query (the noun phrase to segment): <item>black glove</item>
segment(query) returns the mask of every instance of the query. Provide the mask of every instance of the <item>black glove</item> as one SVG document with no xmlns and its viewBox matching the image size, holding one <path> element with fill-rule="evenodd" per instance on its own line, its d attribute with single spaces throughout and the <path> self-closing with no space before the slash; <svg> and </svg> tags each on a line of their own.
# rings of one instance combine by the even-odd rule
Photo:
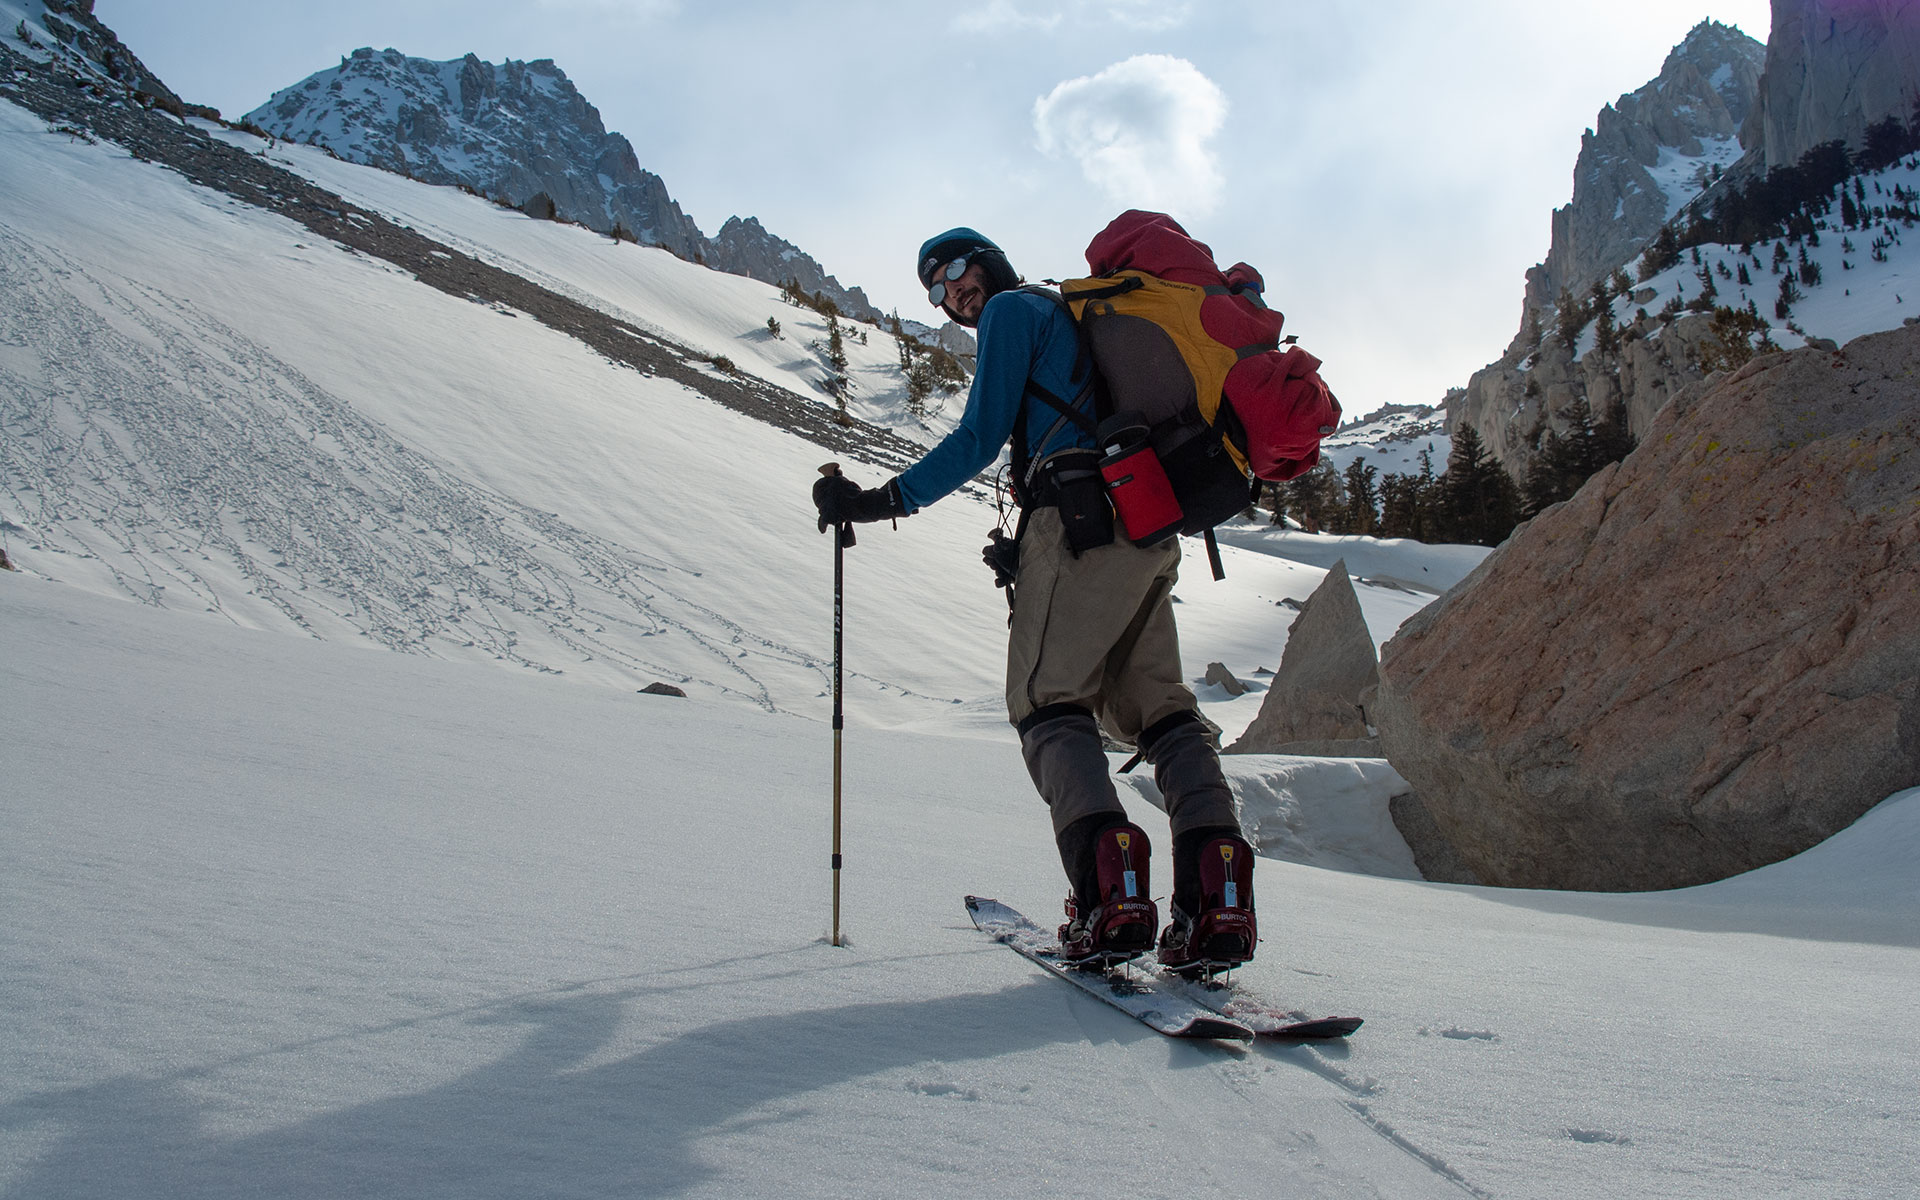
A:
<svg viewBox="0 0 1920 1200">
<path fill-rule="evenodd" d="M 1017 573 L 1019 557 L 1019 543 L 997 528 L 990 532 L 990 541 L 982 550 L 983 561 L 994 573 L 996 587 L 1011 588 Z"/>
<path fill-rule="evenodd" d="M 849 522 L 866 523 L 894 519 L 909 514 L 900 492 L 897 477 L 879 488 L 863 489 L 842 475 L 824 475 L 813 486 L 813 499 L 819 512 L 819 528 L 821 532 Z"/>
</svg>

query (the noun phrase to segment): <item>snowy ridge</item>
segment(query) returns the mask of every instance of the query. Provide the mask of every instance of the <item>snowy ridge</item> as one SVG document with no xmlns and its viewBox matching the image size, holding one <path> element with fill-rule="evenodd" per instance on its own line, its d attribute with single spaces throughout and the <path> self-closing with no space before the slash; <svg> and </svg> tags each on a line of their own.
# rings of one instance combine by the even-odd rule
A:
<svg viewBox="0 0 1920 1200">
<path fill-rule="evenodd" d="M 331 157 L 319 148 L 283 142 L 270 147 L 250 135 L 206 125 L 210 133 L 437 240 L 697 351 L 727 359 L 741 369 L 827 406 L 826 321 L 818 313 L 782 302 L 773 286 L 700 266 L 657 248 L 617 243 L 575 227 L 534 220 L 453 188 L 429 186 L 385 171 Z M 965 396 L 935 397 L 926 415 L 909 413 L 894 340 L 876 330 L 848 324 L 844 336 L 853 387 L 846 404 L 851 415 L 929 445 L 950 430 L 958 418 Z M 778 338 L 768 328 L 769 319 L 781 326 Z"/>
<path fill-rule="evenodd" d="M 1744 254 L 1741 247 L 1710 243 L 1697 247 L 1702 262 L 1695 264 L 1689 251 L 1677 264 L 1639 284 L 1611 304 L 1616 325 L 1632 324 L 1641 309 L 1654 313 L 1672 300 L 1693 301 L 1703 292 L 1702 270 L 1712 273 L 1717 305 L 1745 310 L 1749 306 L 1768 327 L 1764 335 L 1781 348 L 1794 349 L 1817 337 L 1842 344 L 1864 334 L 1890 329 L 1920 315 L 1920 237 L 1909 243 L 1915 231 L 1902 220 L 1873 222 L 1869 228 L 1847 230 L 1831 217 L 1819 223 L 1818 244 L 1782 238 L 1756 244 Z M 1893 190 L 1920 191 L 1920 155 L 1886 169 L 1856 177 L 1871 206 L 1894 205 Z M 1784 319 L 1775 310 L 1783 277 L 1794 276 L 1797 296 Z M 1585 329 L 1575 348 L 1576 360 L 1595 348 L 1597 327 Z M 1801 283 L 1801 254 L 1816 267 L 1818 283 Z M 1743 268 L 1750 282 L 1738 282 Z M 1855 179 L 1843 185 L 1853 192 Z"/>
<path fill-rule="evenodd" d="M 292 142 L 321 146 L 346 159 L 440 185 L 458 185 L 518 207 L 545 195 L 563 219 L 667 248 L 679 257 L 776 285 L 795 280 L 810 293 L 823 293 L 856 320 L 879 321 L 882 315 L 859 288 L 844 287 L 807 254 L 764 230 L 755 219 L 731 218 L 711 240 L 680 209 L 659 177 L 641 168 L 635 150 L 623 135 L 606 131 L 599 114 L 552 60 L 491 64 L 473 55 L 441 63 L 363 47 L 339 63 L 279 92 L 244 120 Z"/>
<path fill-rule="evenodd" d="M 1342 474 L 1354 460 L 1364 458 L 1382 474 L 1419 475 L 1422 469 L 1421 454 L 1426 453 L 1436 474 L 1446 471 L 1452 442 L 1447 432 L 1447 406 L 1434 406 L 1390 406 L 1344 426 L 1321 443 L 1321 460 Z"/>
</svg>

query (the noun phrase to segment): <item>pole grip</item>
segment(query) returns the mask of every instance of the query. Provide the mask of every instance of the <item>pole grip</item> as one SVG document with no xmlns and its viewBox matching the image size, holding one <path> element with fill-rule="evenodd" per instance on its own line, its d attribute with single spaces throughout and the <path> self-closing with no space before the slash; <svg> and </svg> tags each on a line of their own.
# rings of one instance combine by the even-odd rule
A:
<svg viewBox="0 0 1920 1200">
<path fill-rule="evenodd" d="M 856 540 L 852 522 L 842 522 L 838 527 L 836 540 L 839 547 L 845 548 L 855 546 Z M 818 468 L 820 474 L 829 477 L 838 477 L 842 475 L 838 462 L 829 462 Z M 838 566 L 835 573 L 838 574 Z"/>
</svg>

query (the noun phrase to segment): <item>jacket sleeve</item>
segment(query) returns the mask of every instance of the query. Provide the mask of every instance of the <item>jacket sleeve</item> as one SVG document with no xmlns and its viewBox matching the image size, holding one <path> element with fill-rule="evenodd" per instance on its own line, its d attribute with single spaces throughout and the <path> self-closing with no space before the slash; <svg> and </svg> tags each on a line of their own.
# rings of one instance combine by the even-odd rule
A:
<svg viewBox="0 0 1920 1200">
<path fill-rule="evenodd" d="M 992 464 L 1010 439 L 1034 361 L 1044 311 L 1017 293 L 1004 293 L 991 299 L 983 310 L 977 337 L 978 357 L 966 407 L 958 426 L 899 478 L 901 495 L 913 512 L 950 494 Z"/>
</svg>

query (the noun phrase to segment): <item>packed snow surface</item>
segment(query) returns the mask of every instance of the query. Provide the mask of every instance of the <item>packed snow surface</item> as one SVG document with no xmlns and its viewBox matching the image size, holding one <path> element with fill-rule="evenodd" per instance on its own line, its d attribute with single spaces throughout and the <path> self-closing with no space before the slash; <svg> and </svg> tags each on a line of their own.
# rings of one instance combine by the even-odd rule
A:
<svg viewBox="0 0 1920 1200">
<path fill-rule="evenodd" d="M 1052 921 L 1063 886 L 1047 825 L 999 706 L 1005 607 L 974 555 L 996 515 L 982 498 L 958 495 L 848 551 L 844 946 L 829 946 L 831 559 L 805 498 L 822 452 L 670 383 L 615 366 L 515 312 L 444 295 L 295 226 L 0 107 L 0 544 L 23 570 L 0 576 L 0 1197 L 769 1196 L 1887 1196 L 1920 1191 L 1920 1020 L 1920 792 L 1903 793 L 1801 857 L 1709 887 L 1639 897 L 1503 891 L 1419 883 L 1385 806 L 1404 784 L 1383 761 L 1231 757 L 1229 781 L 1260 850 L 1261 953 L 1239 982 L 1298 1010 L 1367 1018 L 1350 1044 L 1246 1047 L 1168 1042 L 982 938 L 960 907 L 971 891 Z M 762 286 L 368 171 L 353 186 L 421 229 L 803 390 L 813 370 L 753 331 L 795 312 Z M 1191 567 L 1177 594 L 1188 678 L 1219 660 L 1255 690 L 1200 696 L 1230 736 L 1254 717 L 1298 606 L 1344 558 L 1377 642 L 1483 558 L 1484 551 L 1231 527 L 1224 584 Z M 1165 828 L 1143 777 L 1120 794 L 1155 840 L 1154 894 L 1168 886 Z M 863 368 L 880 398 L 889 351 L 875 343 Z M 636 694 L 664 678 L 690 699 Z"/>
<path fill-rule="evenodd" d="M 1920 899 L 1911 865 L 1920 845 L 1920 791 L 1902 794 L 1802 857 L 1710 887 L 1642 897 L 1452 888 L 1265 859 L 1259 873 L 1262 952 L 1239 982 L 1305 1012 L 1367 1018 L 1349 1045 L 1237 1047 L 1169 1042 L 982 939 L 961 911 L 965 893 L 996 895 L 1046 922 L 1061 891 L 1046 819 L 1009 744 L 857 727 L 846 734 L 844 948 L 827 946 L 830 736 L 820 721 L 262 632 L 0 572 L 0 720 L 9 780 L 0 819 L 0 1196 L 1089 1196 L 1130 1195 L 1886 1197 L 1920 1188 L 1920 1108 L 1910 1068 L 1920 1050 Z M 1235 765 L 1236 782 L 1273 777 L 1269 759 Z M 1123 791 L 1145 828 L 1165 830 L 1156 812 Z"/>
</svg>

